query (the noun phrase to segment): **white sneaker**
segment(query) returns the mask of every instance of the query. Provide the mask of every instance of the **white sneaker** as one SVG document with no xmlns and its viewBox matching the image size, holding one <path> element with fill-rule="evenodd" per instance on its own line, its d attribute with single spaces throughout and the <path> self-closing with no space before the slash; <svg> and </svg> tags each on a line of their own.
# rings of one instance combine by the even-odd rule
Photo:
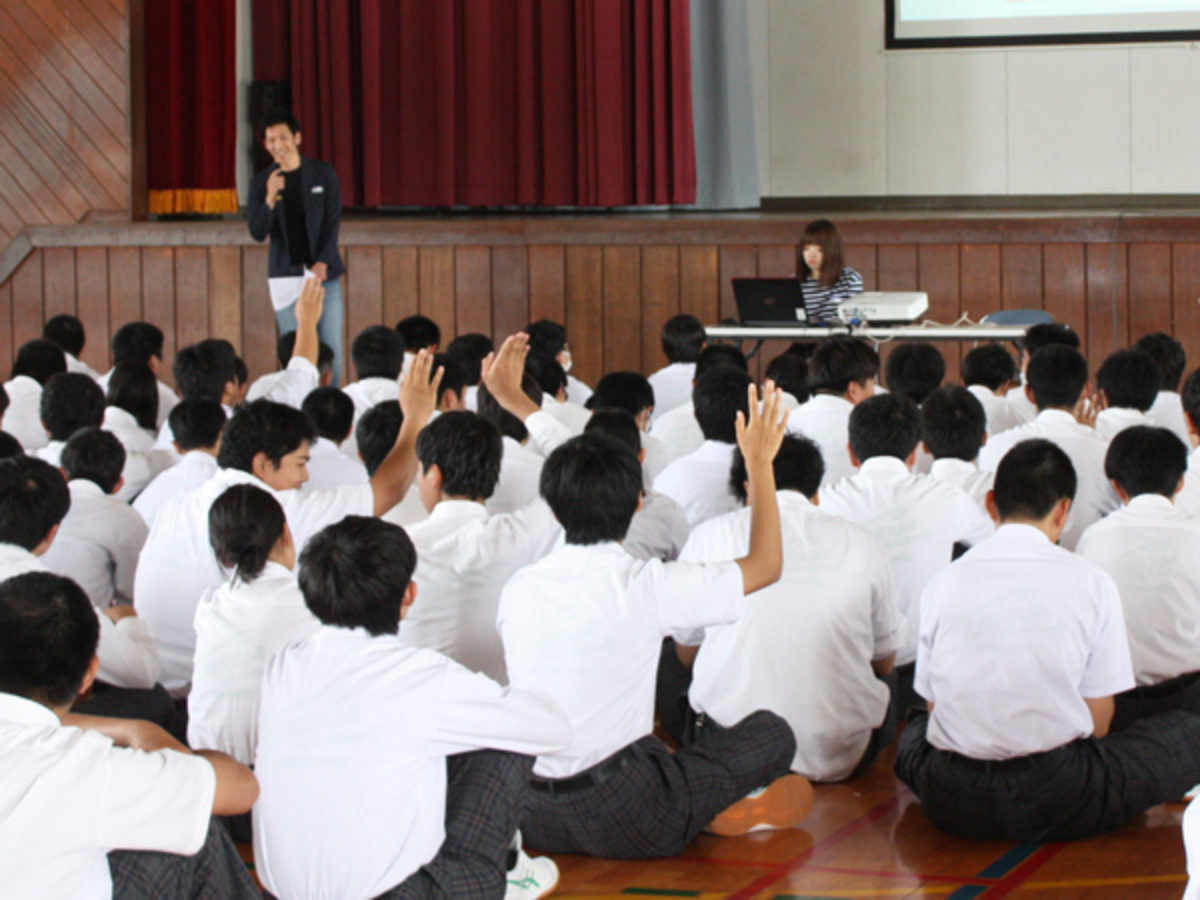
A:
<svg viewBox="0 0 1200 900">
<path fill-rule="evenodd" d="M 505 900 L 536 900 L 551 893 L 558 883 L 559 871 L 555 862 L 549 856 L 531 857 L 520 848 L 515 865 L 507 872 L 507 885 Z"/>
</svg>

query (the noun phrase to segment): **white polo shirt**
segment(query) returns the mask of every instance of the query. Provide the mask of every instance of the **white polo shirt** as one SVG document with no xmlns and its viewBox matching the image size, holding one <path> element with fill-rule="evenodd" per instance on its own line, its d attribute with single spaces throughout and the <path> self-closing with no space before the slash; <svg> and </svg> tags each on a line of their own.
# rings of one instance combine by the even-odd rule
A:
<svg viewBox="0 0 1200 900">
<path fill-rule="evenodd" d="M 351 383 L 341 388 L 344 393 L 351 399 L 355 406 L 354 421 L 356 425 L 362 415 L 379 403 L 398 399 L 398 380 L 381 377 L 368 377 Z"/>
<path fill-rule="evenodd" d="M 1194 448 L 1189 452 L 1187 469 L 1184 476 L 1184 487 L 1175 495 L 1174 502 L 1176 508 L 1191 516 L 1200 518 L 1200 448 Z"/>
<path fill-rule="evenodd" d="M 365 631 L 324 626 L 312 637 L 284 648 L 269 661 L 263 680 L 256 769 L 261 791 L 253 812 L 256 872 L 270 893 L 291 899 L 373 897 L 395 886 L 433 858 L 445 838 L 446 756 L 486 748 L 533 755 L 565 745 L 570 733 L 563 716 L 543 693 L 509 690 L 431 650 L 404 648 L 395 635 L 372 637 Z"/>
<path fill-rule="evenodd" d="M 835 781 L 849 776 L 863 755 L 873 729 L 883 722 L 889 702 L 889 687 L 875 676 L 870 663 L 899 649 L 904 637 L 904 621 L 895 604 L 893 581 L 885 552 L 873 535 L 847 521 L 825 513 L 796 491 L 779 491 L 778 496 L 784 547 L 783 575 L 779 581 L 748 598 L 744 615 L 737 622 L 707 628 L 693 667 L 690 701 L 693 709 L 707 714 L 723 726 L 731 726 L 758 709 L 768 709 L 788 720 L 798 743 L 791 769 L 817 781 Z M 749 551 L 751 510 L 743 509 L 703 523 L 694 530 L 681 557 L 689 562 L 739 559 Z"/>
<path fill-rule="evenodd" d="M 269 658 L 285 645 L 312 636 L 321 626 L 306 606 L 293 571 L 269 560 L 259 576 L 248 583 L 234 576 L 219 587 L 206 592 L 197 605 L 194 622 L 196 641 L 192 687 L 188 697 L 188 742 L 191 747 L 221 750 L 246 765 L 254 765 L 262 676 Z"/>
<path fill-rule="evenodd" d="M 1105 442 L 1109 442 L 1118 434 L 1125 429 L 1136 426 L 1152 426 L 1156 424 L 1145 413 L 1137 409 L 1120 407 L 1111 407 L 1100 411 L 1096 417 L 1095 426 L 1095 431 Z"/>
<path fill-rule="evenodd" d="M 195 642 L 194 619 L 196 606 L 206 589 L 217 587 L 226 581 L 209 544 L 208 515 L 211 505 L 228 488 L 237 484 L 252 484 L 272 494 L 283 507 L 298 555 L 313 534 L 349 515 L 372 516 L 375 505 L 370 484 L 351 485 L 310 492 L 295 489 L 276 492 L 251 474 L 239 470 L 219 468 L 207 482 L 171 500 L 160 509 L 140 556 L 134 588 L 135 603 L 160 652 L 163 686 L 178 696 L 184 694 L 190 681 Z"/>
<path fill-rule="evenodd" d="M 703 434 L 695 418 L 694 409 L 690 399 L 679 406 L 656 417 L 649 434 L 661 442 L 667 454 L 673 459 L 677 459 L 699 448 L 704 441 Z"/>
<path fill-rule="evenodd" d="M 566 394 L 568 402 L 583 407 L 594 392 L 588 385 L 571 375 L 567 374 Z"/>
<path fill-rule="evenodd" d="M 65 359 L 68 372 L 73 373 L 84 374 L 96 381 L 103 377 L 87 364 L 72 354 L 64 350 L 63 353 Z"/>
<path fill-rule="evenodd" d="M 1000 760 L 1047 751 L 1093 734 L 1093 721 L 1083 698 L 1103 698 L 1135 686 L 1117 588 L 1110 575 L 1083 558 L 1052 544 L 1042 532 L 1030 525 L 1009 524 L 932 579 L 921 599 L 921 631 L 915 678 L 915 689 L 933 705 L 926 738 L 936 747 L 981 760 Z"/>
<path fill-rule="evenodd" d="M 1095 430 L 1079 423 L 1068 411 L 1054 409 L 1041 411 L 1033 421 L 992 438 L 981 449 L 978 464 L 982 471 L 994 471 L 1005 454 L 1020 441 L 1034 438 L 1047 439 L 1059 446 L 1069 457 L 1074 467 L 1077 480 L 1077 491 L 1059 544 L 1073 550 L 1085 528 L 1120 506 L 1120 501 L 1104 473 L 1104 461 L 1107 445 Z"/>
<path fill-rule="evenodd" d="M 133 415 L 124 409 L 111 405 L 106 407 L 102 424 L 102 429 L 116 436 L 128 453 L 138 453 L 147 454 L 153 451 L 157 433 L 142 428 Z"/>
<path fill-rule="evenodd" d="M 320 371 L 307 358 L 293 355 L 286 368 L 261 376 L 252 383 L 246 393 L 246 403 L 264 399 L 285 404 L 299 409 L 310 392 L 318 387 L 320 382 Z"/>
<path fill-rule="evenodd" d="M 342 485 L 367 483 L 369 479 L 365 466 L 359 459 L 352 459 L 343 452 L 339 445 L 326 438 L 319 438 L 310 445 L 310 457 L 307 467 L 309 478 L 300 489 L 309 492 Z"/>
<path fill-rule="evenodd" d="M 641 508 L 635 512 L 622 546 L 629 553 L 639 559 L 659 559 L 667 561 L 676 559 L 686 543 L 691 527 L 682 508 L 672 498 L 653 490 L 648 490 L 643 493 Z"/>
<path fill-rule="evenodd" d="M 685 363 L 677 362 L 669 364 L 650 375 L 648 379 L 654 393 L 654 409 L 651 422 L 655 422 L 664 414 L 691 401 L 695 368 L 695 362 Z"/>
<path fill-rule="evenodd" d="M 929 474 L 932 479 L 951 485 L 961 490 L 977 503 L 980 508 L 986 511 L 986 495 L 992 488 L 995 472 L 981 472 L 975 463 L 953 458 L 941 458 L 933 461 Z"/>
<path fill-rule="evenodd" d="M 482 673 L 505 685 L 508 680 L 496 617 L 501 591 L 508 578 L 518 569 L 546 555 L 561 537 L 561 529 L 546 502 L 536 499 L 516 513 L 490 515 L 482 504 L 464 500 L 444 500 L 436 505 L 428 518 L 407 530 L 417 551 L 418 561 L 413 578 L 417 586 L 417 597 L 400 626 L 399 639 L 404 646 L 435 649 L 471 670 Z"/>
<path fill-rule="evenodd" d="M 5 896 L 16 898 L 109 898 L 113 892 L 107 853 L 113 850 L 150 850 L 186 855 L 197 853 L 206 839 L 216 782 L 213 767 L 203 758 L 164 749 L 151 753 L 114 746 L 111 740 L 97 733 L 63 726 L 54 712 L 40 704 L 12 694 L 0 693 L 0 757 L 6 770 L 0 793 L 0 832 L 4 837 L 4 852 L 0 854 L 0 880 Z"/>
<path fill-rule="evenodd" d="M 594 765 L 653 731 L 655 683 L 663 636 L 738 619 L 745 606 L 741 570 L 733 562 L 706 564 L 636 560 L 615 542 L 587 546 L 567 545 L 511 576 L 501 595 L 498 620 L 511 685 L 547 691 L 566 714 L 574 735 L 568 747 L 538 756 L 534 773 L 545 778 L 566 778 Z"/>
<path fill-rule="evenodd" d="M 105 608 L 115 602 L 132 603 L 134 579 L 139 554 L 148 534 L 146 523 L 129 505 L 103 492 L 99 486 L 87 479 L 73 479 L 68 483 L 71 499 L 70 508 L 52 543 L 40 560 L 49 570 L 73 579 L 83 588 L 95 606 Z"/>
<path fill-rule="evenodd" d="M 217 471 L 216 457 L 202 450 L 192 450 L 186 452 L 178 462 L 163 471 L 152 480 L 133 502 L 132 508 L 141 515 L 147 526 L 152 526 L 157 513 L 162 505 L 174 497 L 202 484 Z"/>
<path fill-rule="evenodd" d="M 1019 424 L 1023 425 L 1033 421 L 1038 415 L 1036 404 L 1028 398 L 1025 389 L 1024 377 L 1022 375 L 1022 383 L 1012 388 L 1007 392 L 1006 397 L 1011 406 L 1013 415 L 1019 420 Z"/>
<path fill-rule="evenodd" d="M 583 406 L 568 402 L 561 402 L 549 394 L 543 393 L 541 408 L 562 423 L 571 431 L 572 435 L 577 435 L 582 433 L 590 418 L 591 412 Z"/>
<path fill-rule="evenodd" d="M 487 499 L 486 510 L 493 514 L 515 512 L 538 498 L 540 477 L 544 458 L 534 449 L 535 443 L 531 440 L 528 445 L 523 445 L 511 437 L 503 436 L 502 441 L 503 451 L 499 479 L 492 495 Z"/>
<path fill-rule="evenodd" d="M 42 385 L 30 376 L 19 375 L 4 384 L 9 400 L 9 404 L 0 423 L 2 430 L 8 433 L 18 440 L 26 452 L 30 453 L 45 446 L 49 441 L 49 435 L 41 424 L 40 407 Z"/>
<path fill-rule="evenodd" d="M 986 432 L 989 437 L 1024 423 L 1027 419 L 1022 417 L 1011 401 L 1004 397 L 998 395 L 984 385 L 980 384 L 969 385 L 966 389 L 979 400 L 984 409 L 986 418 Z"/>
<path fill-rule="evenodd" d="M 1152 424 L 1169 429 L 1179 437 L 1186 447 L 1191 446 L 1184 412 L 1180 395 L 1173 391 L 1159 391 L 1153 404 L 1146 414 Z"/>
<path fill-rule="evenodd" d="M 926 584 L 935 573 L 950 564 L 955 542 L 973 546 L 993 534 L 993 523 L 968 496 L 960 490 L 926 476 L 909 472 L 902 461 L 893 457 L 876 457 L 866 460 L 857 474 L 820 491 L 820 508 L 827 513 L 843 517 L 865 528 L 880 541 L 888 558 L 897 586 L 896 603 L 907 620 L 907 629 L 895 661 L 901 666 L 913 661 L 916 654 L 920 595 Z"/>
<path fill-rule="evenodd" d="M 790 413 L 787 425 L 788 433 L 806 436 L 819 447 L 824 463 L 825 470 L 821 485 L 822 489 L 853 474 L 856 470 L 850 460 L 848 430 L 848 421 L 854 405 L 841 396 L 829 394 L 816 394 Z"/>
<path fill-rule="evenodd" d="M 1077 547 L 1077 553 L 1107 571 L 1117 584 L 1122 605 L 1137 684 L 1148 685 L 1200 670 L 1200 538 L 1200 522 L 1175 508 L 1168 498 L 1153 493 L 1138 496 L 1085 531 Z"/>
<path fill-rule="evenodd" d="M 665 468 L 655 480 L 654 490 L 671 498 L 682 508 L 690 526 L 694 527 L 699 523 L 737 509 L 739 504 L 729 487 L 729 477 L 736 445 L 707 439 L 697 450 L 677 459 Z"/>
</svg>

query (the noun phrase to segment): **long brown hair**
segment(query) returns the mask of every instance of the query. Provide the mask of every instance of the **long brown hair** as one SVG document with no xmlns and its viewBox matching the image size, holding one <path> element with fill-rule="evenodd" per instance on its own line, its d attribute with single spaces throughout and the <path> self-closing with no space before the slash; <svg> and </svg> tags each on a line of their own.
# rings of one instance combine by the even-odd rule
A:
<svg viewBox="0 0 1200 900">
<path fill-rule="evenodd" d="M 805 228 L 800 244 L 799 267 L 805 278 L 812 278 L 813 274 L 805 262 L 803 256 L 803 248 L 808 245 L 815 245 L 821 248 L 823 256 L 820 276 L 818 283 L 825 286 L 831 286 L 841 277 L 844 267 L 843 249 L 840 236 L 832 221 L 821 219 L 810 222 Z"/>
</svg>

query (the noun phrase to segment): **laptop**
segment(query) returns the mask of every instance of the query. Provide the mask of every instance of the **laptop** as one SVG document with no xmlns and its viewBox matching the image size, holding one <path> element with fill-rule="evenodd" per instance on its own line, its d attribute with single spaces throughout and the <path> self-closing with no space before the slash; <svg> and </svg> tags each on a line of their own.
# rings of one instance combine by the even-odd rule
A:
<svg viewBox="0 0 1200 900">
<path fill-rule="evenodd" d="M 808 322 L 799 277 L 785 278 L 732 278 L 732 285 L 741 325 L 760 327 L 777 327 L 803 325 Z"/>
</svg>

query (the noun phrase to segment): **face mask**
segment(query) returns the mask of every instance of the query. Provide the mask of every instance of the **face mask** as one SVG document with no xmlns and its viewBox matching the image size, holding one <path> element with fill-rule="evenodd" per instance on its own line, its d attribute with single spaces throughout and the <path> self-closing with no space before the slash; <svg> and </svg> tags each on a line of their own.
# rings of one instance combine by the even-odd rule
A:
<svg viewBox="0 0 1200 900">
<path fill-rule="evenodd" d="M 570 351 L 564 349 L 561 354 L 561 363 L 564 373 L 568 373 L 571 371 L 573 360 Z"/>
</svg>

